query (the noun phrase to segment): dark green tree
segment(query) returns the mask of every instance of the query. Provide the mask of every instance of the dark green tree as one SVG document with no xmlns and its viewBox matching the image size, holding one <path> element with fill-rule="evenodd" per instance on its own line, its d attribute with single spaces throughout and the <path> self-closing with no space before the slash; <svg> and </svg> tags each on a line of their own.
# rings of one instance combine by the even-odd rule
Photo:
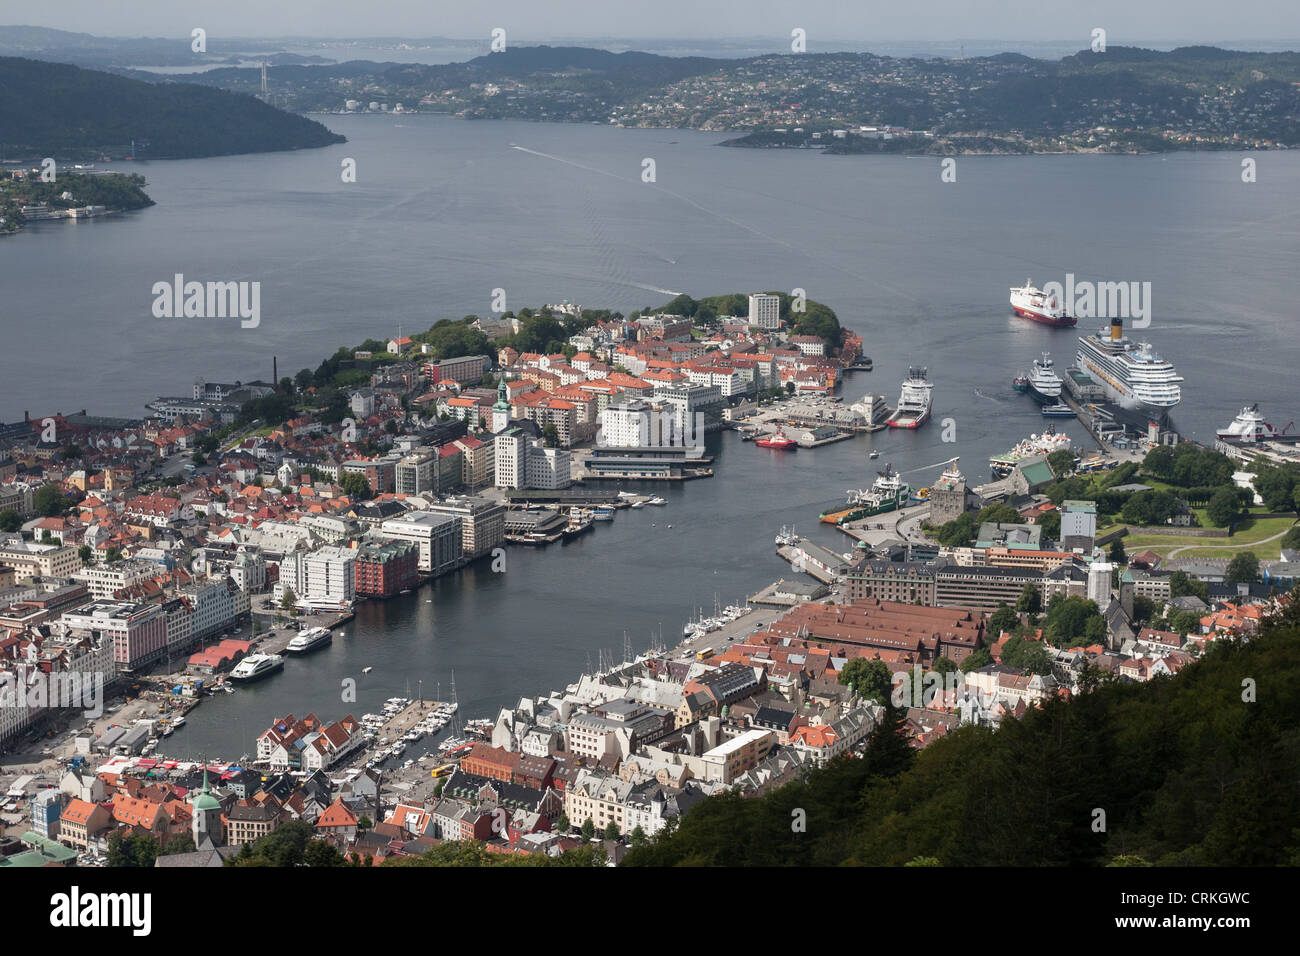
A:
<svg viewBox="0 0 1300 956">
<path fill-rule="evenodd" d="M 1237 583 L 1241 582 L 1256 583 L 1259 579 L 1259 559 L 1252 551 L 1244 551 L 1234 556 L 1229 562 L 1225 571 L 1225 583 Z"/>
<path fill-rule="evenodd" d="M 849 660 L 839 673 L 838 682 L 843 685 L 850 686 L 857 694 L 865 699 L 873 699 L 882 703 L 889 699 L 892 686 L 892 676 L 890 670 L 882 661 L 858 657 Z"/>
</svg>

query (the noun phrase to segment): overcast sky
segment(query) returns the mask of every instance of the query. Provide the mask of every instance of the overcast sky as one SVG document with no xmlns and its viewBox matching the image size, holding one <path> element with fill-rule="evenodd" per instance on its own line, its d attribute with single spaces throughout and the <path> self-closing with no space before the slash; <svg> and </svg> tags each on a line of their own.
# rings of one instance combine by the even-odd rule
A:
<svg viewBox="0 0 1300 956">
<path fill-rule="evenodd" d="M 574 0 L 165 0 L 59 0 L 53 3 L 7 4 L 9 11 L 0 10 L 0 24 L 41 26 L 108 36 L 185 36 L 198 25 L 211 35 L 368 37 L 389 36 L 474 38 L 501 26 L 519 38 L 544 40 L 555 37 L 667 38 L 788 38 L 793 27 L 806 29 L 809 49 L 832 49 L 841 41 L 992 39 L 1048 41 L 1078 38 L 1082 49 L 1094 27 L 1106 28 L 1108 44 L 1125 45 L 1145 40 L 1208 41 L 1299 37 L 1300 4 L 1294 0 L 916 0 Z"/>
</svg>

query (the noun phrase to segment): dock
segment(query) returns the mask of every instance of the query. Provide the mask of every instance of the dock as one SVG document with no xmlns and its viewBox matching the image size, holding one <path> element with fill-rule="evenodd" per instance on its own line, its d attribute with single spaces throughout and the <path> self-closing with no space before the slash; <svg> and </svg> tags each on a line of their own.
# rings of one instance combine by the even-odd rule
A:
<svg viewBox="0 0 1300 956">
<path fill-rule="evenodd" d="M 777 546 L 777 554 L 785 560 L 790 562 L 795 570 L 808 574 L 824 584 L 833 584 L 843 579 L 851 562 L 851 556 L 834 552 L 806 538 L 798 538 L 791 544 Z"/>
</svg>

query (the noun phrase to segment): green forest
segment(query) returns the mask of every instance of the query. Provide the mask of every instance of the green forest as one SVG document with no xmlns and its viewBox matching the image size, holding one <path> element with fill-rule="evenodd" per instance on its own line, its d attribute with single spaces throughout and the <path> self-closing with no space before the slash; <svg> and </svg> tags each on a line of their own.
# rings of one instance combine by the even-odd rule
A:
<svg viewBox="0 0 1300 956">
<path fill-rule="evenodd" d="M 252 96 L 189 83 L 148 82 L 62 64 L 18 58 L 0 57 L 0 154 L 10 157 L 95 157 L 102 151 L 123 154 L 134 140 L 137 159 L 190 158 L 318 147 L 346 141 L 316 121 L 274 108 Z"/>
<path fill-rule="evenodd" d="M 22 179 L 0 179 L 0 215 L 5 221 L 0 227 L 0 231 L 13 231 L 24 223 L 19 203 L 47 203 L 52 209 L 64 209 L 89 205 L 101 205 L 112 211 L 131 210 L 152 206 L 155 202 L 144 192 L 145 180 L 143 176 L 122 174 L 87 175 L 59 172 L 54 182 L 46 183 L 32 176 Z M 71 195 L 70 199 L 62 199 L 65 192 Z"/>
<path fill-rule="evenodd" d="M 1254 641 L 1216 641 L 1205 656 L 1176 675 L 1141 683 L 1104 682 L 1069 701 L 1054 701 L 992 731 L 967 725 L 917 753 L 900 737 L 900 713 L 893 711 L 868 742 L 865 759 L 844 758 L 800 781 L 753 799 L 730 794 L 708 799 L 650 845 L 631 851 L 623 865 L 659 866 L 932 865 L 1081 866 L 1136 865 L 1275 866 L 1300 864 L 1300 714 L 1300 608 L 1269 622 Z"/>
</svg>

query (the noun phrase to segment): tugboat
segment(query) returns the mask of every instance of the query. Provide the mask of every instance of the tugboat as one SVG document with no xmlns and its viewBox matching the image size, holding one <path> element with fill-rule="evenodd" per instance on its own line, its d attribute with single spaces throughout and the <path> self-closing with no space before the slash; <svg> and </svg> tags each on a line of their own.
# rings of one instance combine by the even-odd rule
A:
<svg viewBox="0 0 1300 956">
<path fill-rule="evenodd" d="M 1012 384 L 1014 389 L 1018 392 L 1023 393 L 1027 392 L 1030 386 L 1030 381 L 1027 375 L 1021 370 L 1013 379 Z"/>
<path fill-rule="evenodd" d="M 774 434 L 765 436 L 755 440 L 756 446 L 781 450 L 793 450 L 798 447 L 796 442 L 786 436 L 780 427 Z"/>
</svg>

